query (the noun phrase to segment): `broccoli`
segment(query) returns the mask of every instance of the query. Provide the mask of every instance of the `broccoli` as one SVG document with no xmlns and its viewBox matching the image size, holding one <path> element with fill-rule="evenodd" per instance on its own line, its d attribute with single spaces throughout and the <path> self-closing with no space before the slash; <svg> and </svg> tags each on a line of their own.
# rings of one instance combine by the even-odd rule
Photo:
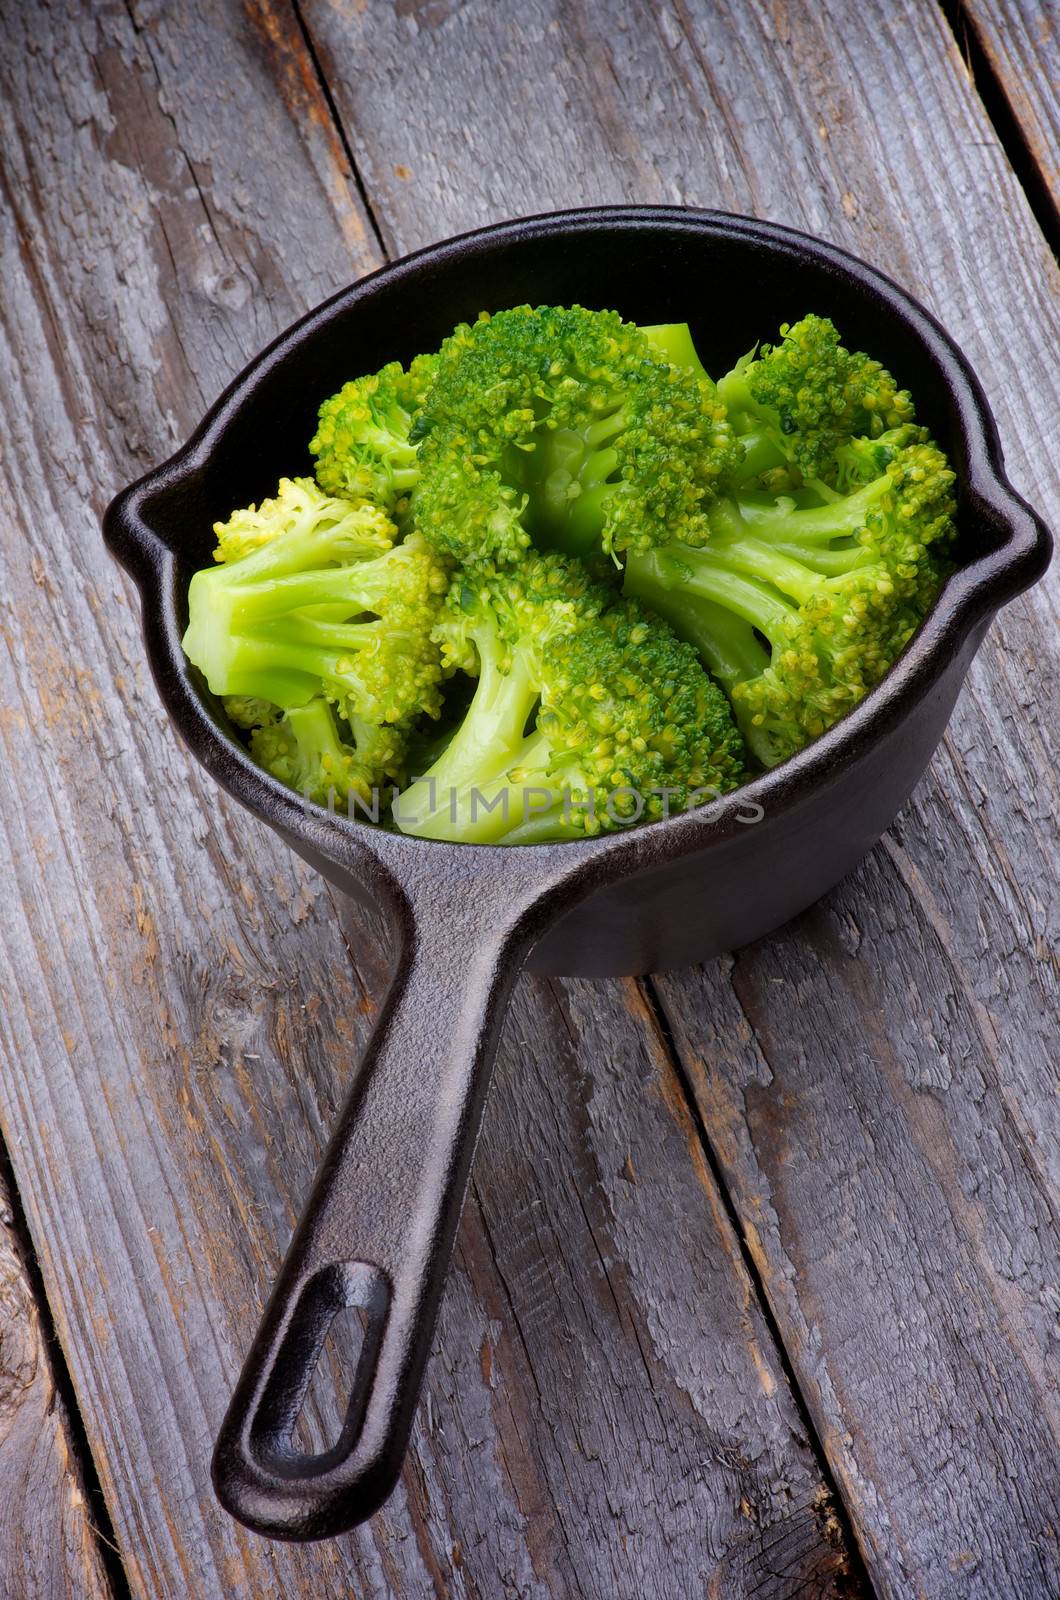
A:
<svg viewBox="0 0 1060 1600">
<path fill-rule="evenodd" d="M 322 488 L 333 495 L 371 499 L 390 513 L 402 513 L 419 475 L 416 445 L 409 440 L 410 429 L 431 384 L 436 358 L 430 355 L 415 356 L 407 371 L 397 362 L 389 363 L 378 372 L 352 380 L 320 406 L 318 429 L 308 448 L 317 459 L 316 474 Z"/>
<path fill-rule="evenodd" d="M 383 551 L 393 543 L 396 530 L 390 519 L 380 509 L 367 504 L 352 506 L 348 500 L 324 495 L 310 478 L 281 478 L 275 497 L 236 511 L 224 522 L 216 522 L 213 529 L 217 542 L 213 560 L 219 563 L 232 563 L 270 543 L 281 533 L 319 531 L 330 528 L 356 531 L 358 549 Z"/>
<path fill-rule="evenodd" d="M 744 773 L 743 745 L 724 697 L 700 666 L 693 650 L 680 642 L 666 625 L 589 580 L 583 565 L 555 553 L 529 555 L 516 569 L 470 564 L 454 580 L 437 634 L 449 664 L 477 674 L 476 690 L 467 714 L 435 764 L 398 797 L 393 814 L 401 831 L 423 837 L 480 843 L 523 843 L 590 834 L 661 816 L 700 795 L 726 792 L 741 783 Z"/>
<path fill-rule="evenodd" d="M 356 797 L 364 804 L 367 814 L 378 817 L 380 785 L 385 778 L 399 779 L 402 775 L 408 729 L 403 725 L 374 725 L 352 715 L 343 728 L 332 704 L 321 695 L 253 728 L 248 745 L 255 761 L 286 785 L 322 805 L 339 805 L 353 813 Z"/>
<path fill-rule="evenodd" d="M 710 378 L 700 359 L 687 323 L 643 325 L 640 330 L 651 346 L 654 359 L 661 359 L 675 366 L 689 368 L 700 378 Z"/>
<path fill-rule="evenodd" d="M 357 791 L 397 769 L 399 732 L 414 718 L 439 714 L 443 673 L 440 653 L 431 636 L 448 583 L 448 572 L 437 557 L 415 535 L 396 547 L 392 542 L 393 526 L 378 508 L 327 496 L 309 480 L 282 480 L 275 498 L 217 525 L 219 566 L 195 573 L 189 587 L 189 623 L 183 642 L 185 651 L 240 726 L 260 729 L 250 746 L 268 768 L 305 772 L 313 766 L 312 750 L 327 748 L 323 716 L 276 719 L 322 697 L 338 714 L 333 737 L 351 742 L 345 770 L 358 769 Z M 311 776 L 298 787 L 317 790 L 328 785 Z"/>
<path fill-rule="evenodd" d="M 583 837 L 665 815 L 788 759 L 855 705 L 897 659 L 937 596 L 954 536 L 954 474 L 893 377 L 870 355 L 845 349 L 832 322 L 809 314 L 742 358 L 714 387 L 685 324 L 636 325 L 609 311 L 523 305 L 458 326 L 437 352 L 354 379 L 323 403 L 311 447 L 318 479 L 282 479 L 275 496 L 217 523 L 216 566 L 192 577 L 185 648 L 263 768 L 318 802 L 343 801 L 379 819 L 382 785 L 398 790 L 393 825 L 424 838 L 511 844 Z"/>
<path fill-rule="evenodd" d="M 697 365 L 688 332 L 663 328 L 644 331 L 611 312 L 569 308 L 520 306 L 459 327 L 444 343 L 410 438 L 419 444 L 419 478 L 411 505 L 416 524 L 435 547 L 458 558 L 520 559 L 530 542 L 587 558 L 600 548 L 614 556 L 673 538 L 696 544 L 708 536 L 705 510 L 721 474 L 741 456 L 712 383 Z"/>
<path fill-rule="evenodd" d="M 852 437 L 873 437 L 913 421 L 913 402 L 878 361 L 861 352 L 849 352 L 840 344 L 838 332 L 829 320 L 811 314 L 793 325 L 781 325 L 781 341 L 745 356 L 719 381 L 717 391 L 744 446 L 744 460 L 729 481 L 756 482 L 773 489 L 797 488 L 808 482 L 835 486 L 839 473 L 837 451 Z"/>
<path fill-rule="evenodd" d="M 273 724 L 282 717 L 281 709 L 267 701 L 250 696 L 226 696 L 222 698 L 225 710 L 229 718 L 236 726 L 245 730 L 249 730 Z"/>
<path fill-rule="evenodd" d="M 849 710 L 884 675 L 919 625 L 936 594 L 945 571 L 943 553 L 953 534 L 953 472 L 925 432 L 905 424 L 873 441 L 851 440 L 845 448 L 852 487 L 815 505 L 750 490 L 717 501 L 711 509 L 711 540 L 697 550 L 677 544 L 629 556 L 625 591 L 668 620 L 681 636 L 695 645 L 709 669 L 730 694 L 736 718 L 755 757 L 768 768 L 795 753 Z"/>
</svg>

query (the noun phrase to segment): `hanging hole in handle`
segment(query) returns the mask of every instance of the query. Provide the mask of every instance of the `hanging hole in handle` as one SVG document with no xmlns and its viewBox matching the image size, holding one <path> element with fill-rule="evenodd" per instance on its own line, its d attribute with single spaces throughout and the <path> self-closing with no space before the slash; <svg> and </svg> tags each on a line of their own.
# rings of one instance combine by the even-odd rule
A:
<svg viewBox="0 0 1060 1600">
<path fill-rule="evenodd" d="M 344 1261 L 321 1269 L 303 1285 L 250 1429 L 250 1444 L 256 1457 L 276 1473 L 298 1477 L 324 1472 L 348 1453 L 359 1432 L 389 1308 L 390 1292 L 386 1276 L 375 1264 Z M 335 1376 L 329 1356 L 342 1350 L 342 1359 L 338 1363 L 349 1399 L 344 1416 L 334 1419 L 331 1442 L 321 1449 L 300 1449 L 296 1429 L 303 1444 L 315 1444 L 313 1423 L 335 1413 Z"/>
<path fill-rule="evenodd" d="M 361 1371 L 365 1339 L 370 1327 L 370 1317 L 362 1306 L 341 1305 L 335 1314 L 326 1332 L 320 1352 L 313 1366 L 305 1395 L 294 1424 L 291 1438 L 292 1448 L 306 1457 L 325 1455 L 338 1444 L 350 1428 L 350 1397 L 359 1393 L 358 1375 Z"/>
</svg>

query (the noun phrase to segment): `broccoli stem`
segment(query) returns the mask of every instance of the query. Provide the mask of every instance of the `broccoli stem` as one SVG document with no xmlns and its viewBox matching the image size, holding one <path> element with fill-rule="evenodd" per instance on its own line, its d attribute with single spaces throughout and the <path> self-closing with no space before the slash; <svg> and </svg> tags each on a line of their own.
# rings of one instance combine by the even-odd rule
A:
<svg viewBox="0 0 1060 1600">
<path fill-rule="evenodd" d="M 861 566 L 871 563 L 872 558 L 860 543 L 851 542 L 839 547 L 827 549 L 785 541 L 770 544 L 769 548 L 781 555 L 812 568 L 823 576 L 842 576 Z"/>
<path fill-rule="evenodd" d="M 744 450 L 743 460 L 730 475 L 730 481 L 736 484 L 748 483 L 756 479 L 763 473 L 779 466 L 788 466 L 783 450 L 770 431 L 762 427 L 752 427 L 748 432 L 740 434 L 740 442 Z"/>
<path fill-rule="evenodd" d="M 286 722 L 297 741 L 301 755 L 307 770 L 314 771 L 319 768 L 324 774 L 338 776 L 348 754 L 339 737 L 333 710 L 329 703 L 318 696 L 302 706 L 289 709 L 286 714 Z"/>
<path fill-rule="evenodd" d="M 687 322 L 641 326 L 641 331 L 655 348 L 670 364 L 689 368 L 700 376 L 708 376 L 698 355 Z"/>
<path fill-rule="evenodd" d="M 690 550 L 682 552 L 682 562 L 687 563 L 685 576 L 680 580 L 683 593 L 719 604 L 761 632 L 774 650 L 785 648 L 790 623 L 797 614 L 797 608 L 774 590 L 726 569 L 705 551 Z"/>
<path fill-rule="evenodd" d="M 617 464 L 616 452 L 610 451 L 605 454 L 612 458 L 601 475 L 603 481 L 594 481 L 586 471 L 584 478 L 589 486 L 571 502 L 561 547 L 573 554 L 582 554 L 591 549 L 599 538 L 607 501 L 616 491 L 617 485 L 606 480 L 608 474 Z"/>
<path fill-rule="evenodd" d="M 525 741 L 524 730 L 539 697 L 524 659 L 517 650 L 508 663 L 493 630 L 481 628 L 473 636 L 479 654 L 480 674 L 472 703 L 460 727 L 438 760 L 397 798 L 395 812 L 401 831 L 421 837 L 472 843 L 493 843 L 507 832 L 510 806 L 489 810 L 488 805 L 508 782 L 509 771 L 517 759 L 531 754 L 533 740 Z M 472 790 L 478 796 L 472 816 Z"/>
<path fill-rule="evenodd" d="M 534 449 L 523 453 L 515 466 L 518 483 L 530 494 L 525 520 L 542 545 L 577 555 L 587 554 L 598 540 L 608 498 L 617 487 L 611 480 L 619 464 L 619 454 L 610 441 L 621 435 L 628 422 L 624 406 L 615 406 L 581 431 L 565 428 L 540 431 Z"/>
<path fill-rule="evenodd" d="M 209 577 L 211 584 L 252 587 L 257 583 L 275 581 L 314 568 L 327 568 L 329 562 L 367 560 L 380 555 L 379 541 L 352 533 L 342 519 L 307 527 L 303 525 L 295 525 L 240 559 L 237 565 L 206 569 L 200 576 Z"/>
<path fill-rule="evenodd" d="M 601 451 L 612 440 L 621 434 L 628 425 L 628 412 L 621 403 L 616 403 L 613 408 L 602 407 L 602 414 L 597 420 L 586 427 L 582 436 L 591 452 Z M 587 460 L 587 466 L 595 458 L 590 454 Z"/>
<path fill-rule="evenodd" d="M 717 381 L 718 396 L 731 416 L 735 418 L 742 416 L 749 418 L 752 422 L 763 420 L 761 409 L 754 400 L 746 375 L 747 360 L 739 364 Z"/>
<path fill-rule="evenodd" d="M 679 636 L 694 646 L 713 676 L 730 693 L 735 685 L 756 678 L 770 666 L 771 654 L 755 633 L 756 628 L 773 644 L 785 620 L 796 613 L 778 595 L 771 598 L 760 586 L 736 576 L 716 584 L 711 594 L 711 572 L 698 573 L 700 551 L 683 549 L 680 561 L 658 549 L 643 553 L 631 553 L 627 561 L 625 590 L 668 621 Z M 766 767 L 775 764 L 776 754 L 769 736 L 756 727 L 738 700 L 732 702 L 733 715 L 752 754 Z M 769 635 L 767 609 L 778 632 Z"/>
<path fill-rule="evenodd" d="M 714 549 L 709 546 L 696 553 L 695 570 L 712 568 L 721 573 L 742 574 L 771 585 L 801 604 L 811 599 L 828 580 L 801 560 L 795 559 L 769 544 L 752 538 L 741 541 L 726 543 L 723 548 Z"/>
<path fill-rule="evenodd" d="M 320 689 L 322 680 L 374 701 L 375 695 L 358 662 L 373 657 L 382 638 L 391 636 L 394 630 L 379 622 L 344 624 L 307 617 L 294 617 L 260 626 L 256 631 L 229 635 L 224 665 L 224 680 L 236 695 L 254 691 L 285 710 L 302 705 Z"/>
<path fill-rule="evenodd" d="M 510 828 L 504 835 L 503 841 L 506 846 L 544 843 L 585 838 L 585 831 L 574 819 L 578 812 L 572 804 L 570 817 L 565 814 L 562 801 L 553 803 L 547 810 L 534 813 Z"/>
<path fill-rule="evenodd" d="M 366 581 L 368 576 L 361 568 L 370 566 L 367 562 L 355 567 L 328 568 L 266 579 L 256 583 L 240 583 L 225 587 L 225 594 L 229 599 L 228 613 L 231 628 L 236 631 L 271 621 L 307 607 L 343 605 L 347 616 L 357 610 L 369 610 L 378 596 L 374 591 L 379 587 Z"/>
<path fill-rule="evenodd" d="M 389 477 L 394 488 L 401 492 L 408 492 L 415 486 L 419 476 L 417 457 L 417 447 L 408 440 L 407 433 L 397 433 L 381 427 L 364 426 L 361 437 L 365 444 L 377 450 L 387 463 Z"/>
<path fill-rule="evenodd" d="M 750 528 L 757 535 L 777 538 L 793 543 L 827 543 L 836 538 L 854 534 L 864 527 L 870 515 L 891 491 L 889 479 L 884 475 L 837 501 L 821 506 L 797 506 L 783 498 L 742 495 L 738 501 L 720 500 L 708 510 L 712 534 L 741 537 Z"/>
</svg>

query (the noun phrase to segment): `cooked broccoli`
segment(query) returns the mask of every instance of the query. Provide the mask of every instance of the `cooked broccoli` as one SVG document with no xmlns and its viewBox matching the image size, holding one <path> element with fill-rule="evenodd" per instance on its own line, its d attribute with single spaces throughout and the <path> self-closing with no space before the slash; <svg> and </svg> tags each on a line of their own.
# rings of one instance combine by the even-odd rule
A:
<svg viewBox="0 0 1060 1600">
<path fill-rule="evenodd" d="M 613 313 L 570 308 L 520 306 L 457 328 L 441 348 L 429 390 L 410 434 L 419 444 L 419 480 L 411 503 L 416 524 L 435 547 L 458 558 L 518 559 L 529 543 L 586 557 L 599 548 L 614 555 L 675 537 L 696 544 L 707 536 L 705 510 L 720 476 L 740 455 L 713 385 L 703 372 L 686 364 L 692 340 L 666 328 L 644 331 Z"/>
<path fill-rule="evenodd" d="M 312 443 L 317 479 L 282 479 L 276 495 L 217 524 L 216 566 L 192 578 L 185 648 L 265 769 L 309 797 L 381 819 L 382 789 L 398 790 L 393 824 L 422 838 L 513 844 L 583 837 L 667 814 L 744 782 L 748 766 L 775 767 L 828 728 L 882 678 L 921 623 L 945 576 L 954 528 L 954 474 L 892 376 L 870 355 L 845 349 L 832 322 L 810 314 L 744 357 L 714 387 L 686 324 L 634 325 L 611 311 L 524 305 L 458 326 L 437 352 L 354 379 L 324 403 Z"/>
<path fill-rule="evenodd" d="M 318 430 L 310 443 L 310 452 L 317 457 L 316 474 L 321 487 L 331 494 L 372 500 L 389 512 L 401 511 L 419 476 L 416 446 L 409 440 L 410 429 L 432 381 L 436 358 L 430 355 L 415 356 L 407 371 L 397 362 L 389 363 L 378 372 L 352 380 L 320 406 Z"/>
<path fill-rule="evenodd" d="M 466 715 L 442 755 L 395 803 L 395 819 L 402 831 L 424 837 L 482 843 L 522 843 L 590 834 L 658 817 L 684 805 L 698 792 L 721 793 L 736 787 L 744 775 L 742 744 L 724 697 L 700 666 L 693 650 L 679 641 L 667 626 L 589 580 L 582 564 L 552 553 L 529 555 L 516 570 L 471 565 L 455 578 L 437 634 L 448 662 L 478 675 L 477 688 Z"/>
<path fill-rule="evenodd" d="M 913 421 L 912 399 L 879 363 L 864 353 L 846 351 L 831 320 L 811 315 L 792 325 L 781 325 L 781 341 L 744 356 L 719 382 L 717 391 L 744 446 L 744 462 L 729 479 L 745 483 L 755 481 L 776 491 L 816 481 L 835 486 L 840 470 L 836 453 L 853 437 L 873 437 Z"/>
<path fill-rule="evenodd" d="M 641 325 L 641 331 L 652 347 L 655 360 L 660 356 L 667 362 L 678 367 L 687 367 L 700 377 L 709 377 L 700 359 L 688 323 Z"/>
<path fill-rule="evenodd" d="M 255 728 L 248 743 L 252 757 L 266 770 L 293 789 L 322 805 L 333 804 L 354 814 L 358 797 L 368 813 L 378 819 L 380 787 L 384 780 L 401 778 L 407 737 L 406 725 L 374 725 L 352 715 L 342 726 L 331 702 L 318 695 L 303 706 L 295 707 Z"/>
<path fill-rule="evenodd" d="M 282 751 L 303 750 L 302 731 L 319 738 L 322 720 L 277 721 L 278 712 L 299 709 L 321 696 L 333 705 L 343 725 L 335 738 L 349 737 L 359 772 L 379 778 L 397 767 L 397 731 L 418 715 L 437 716 L 443 672 L 439 650 L 431 636 L 449 580 L 444 564 L 416 537 L 393 546 L 393 527 L 379 509 L 327 496 L 308 480 L 282 480 L 276 497 L 217 526 L 219 566 L 196 573 L 189 587 L 189 623 L 183 647 L 239 726 L 262 729 L 251 747 L 273 771 Z M 377 733 L 385 726 L 393 727 L 382 740 Z M 300 787 L 320 788 L 314 780 Z"/>
<path fill-rule="evenodd" d="M 237 726 L 245 730 L 249 730 L 270 725 L 278 721 L 282 715 L 280 708 L 266 701 L 250 696 L 222 696 L 225 710 L 230 720 Z"/>
<path fill-rule="evenodd" d="M 677 544 L 629 557 L 625 590 L 668 620 L 683 638 L 695 644 L 707 666 L 729 692 L 738 724 L 757 759 L 769 767 L 793 754 L 844 714 L 883 676 L 918 627 L 935 596 L 944 573 L 943 554 L 953 532 L 953 472 L 924 431 L 904 426 L 873 441 L 851 441 L 847 450 L 850 477 L 876 470 L 876 476 L 815 506 L 751 491 L 719 500 L 711 509 L 711 540 L 697 550 Z"/>
<path fill-rule="evenodd" d="M 213 531 L 217 540 L 214 558 L 217 563 L 232 563 L 270 543 L 282 533 L 333 530 L 356 534 L 358 549 L 382 551 L 390 547 L 397 530 L 382 510 L 366 503 L 353 506 L 347 499 L 333 498 L 323 493 L 310 478 L 281 478 L 275 497 L 263 500 L 260 505 L 235 510 L 226 521 L 214 523 Z"/>
</svg>

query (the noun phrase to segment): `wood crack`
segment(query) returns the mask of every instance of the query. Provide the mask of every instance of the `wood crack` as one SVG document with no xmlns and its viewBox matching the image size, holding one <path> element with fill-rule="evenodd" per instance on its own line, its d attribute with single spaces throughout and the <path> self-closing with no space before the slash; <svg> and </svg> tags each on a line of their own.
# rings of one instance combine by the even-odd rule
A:
<svg viewBox="0 0 1060 1600">
<path fill-rule="evenodd" d="M 40 1328 L 52 1391 L 47 1409 L 50 1416 L 58 1411 L 57 1426 L 66 1438 L 71 1457 L 68 1470 L 85 1499 L 84 1514 L 111 1600 L 133 1600 L 131 1591 L 74 1386 L 57 1333 L 50 1304 L 6 1147 L 0 1140 L 0 1210 L 7 1209 L 1 1220 L 14 1239 L 19 1265 L 27 1283 Z M 91 1566 L 83 1575 L 86 1597 L 96 1589 Z"/>
<path fill-rule="evenodd" d="M 960 0 L 938 0 L 940 10 L 953 36 L 973 85 L 997 136 L 1007 163 L 1021 184 L 1032 212 L 1055 258 L 1060 262 L 1060 211 L 1003 82 L 993 65 L 983 43 L 974 10 Z"/>
<path fill-rule="evenodd" d="M 337 109 L 330 84 L 324 72 L 312 34 L 306 22 L 300 0 L 290 0 L 291 8 L 335 131 L 344 151 L 358 196 L 372 230 L 374 240 L 383 262 L 390 260 L 392 252 L 388 248 L 380 215 L 361 171 L 343 121 Z"/>
</svg>

